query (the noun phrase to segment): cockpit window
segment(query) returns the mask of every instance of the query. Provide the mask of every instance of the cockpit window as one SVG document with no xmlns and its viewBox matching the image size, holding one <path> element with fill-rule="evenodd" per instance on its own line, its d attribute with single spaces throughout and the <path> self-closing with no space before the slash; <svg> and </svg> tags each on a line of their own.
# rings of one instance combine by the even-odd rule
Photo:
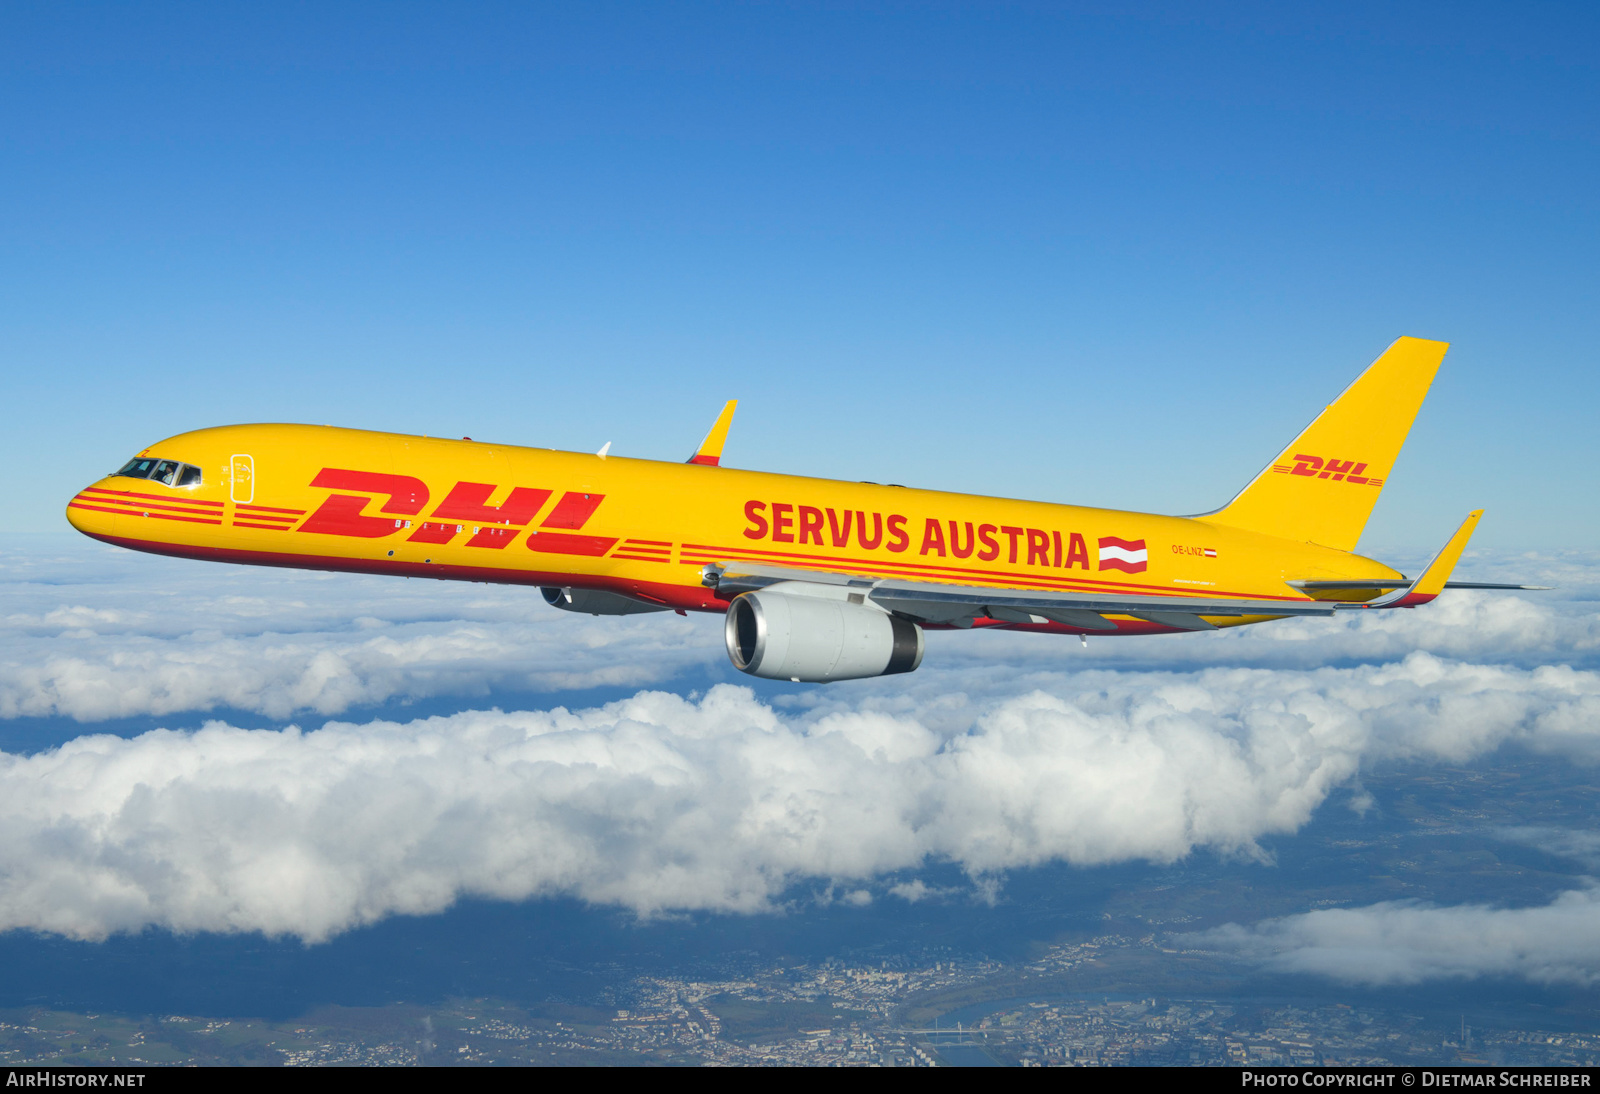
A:
<svg viewBox="0 0 1600 1094">
<path fill-rule="evenodd" d="M 186 487 L 200 485 L 203 477 L 200 467 L 170 460 L 160 460 L 149 458 L 136 458 L 114 473 L 114 477 L 125 477 L 151 480 L 170 486 Z"/>
</svg>

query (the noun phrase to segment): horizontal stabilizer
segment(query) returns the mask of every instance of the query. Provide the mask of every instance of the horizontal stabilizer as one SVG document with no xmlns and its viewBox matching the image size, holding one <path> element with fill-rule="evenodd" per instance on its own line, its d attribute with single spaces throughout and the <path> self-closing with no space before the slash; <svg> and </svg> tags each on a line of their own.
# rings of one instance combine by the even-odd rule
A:
<svg viewBox="0 0 1600 1094">
<path fill-rule="evenodd" d="M 1310 592 L 1367 589 L 1384 589 L 1407 588 L 1413 583 L 1404 577 L 1397 579 L 1302 581 L 1285 582 L 1292 587 Z M 1554 587 L 1518 584 L 1454 581 L 1446 581 L 1444 589 L 1504 590 L 1517 591 L 1549 591 Z"/>
</svg>

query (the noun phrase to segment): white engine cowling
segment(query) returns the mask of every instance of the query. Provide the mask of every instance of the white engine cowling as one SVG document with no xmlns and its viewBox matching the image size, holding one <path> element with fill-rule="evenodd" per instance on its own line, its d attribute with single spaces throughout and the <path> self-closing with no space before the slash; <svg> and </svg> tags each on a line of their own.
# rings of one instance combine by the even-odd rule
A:
<svg viewBox="0 0 1600 1094">
<path fill-rule="evenodd" d="M 725 620 L 725 642 L 732 663 L 742 671 L 763 678 L 810 682 L 826 682 L 910 672 L 919 667 L 924 651 L 922 628 L 864 603 L 861 595 L 839 587 L 818 588 L 819 595 L 784 593 L 779 587 L 741 594 L 730 605 Z"/>
<path fill-rule="evenodd" d="M 562 610 L 595 615 L 624 615 L 670 610 L 664 606 L 607 591 L 572 588 L 540 587 L 541 594 L 547 603 Z"/>
</svg>

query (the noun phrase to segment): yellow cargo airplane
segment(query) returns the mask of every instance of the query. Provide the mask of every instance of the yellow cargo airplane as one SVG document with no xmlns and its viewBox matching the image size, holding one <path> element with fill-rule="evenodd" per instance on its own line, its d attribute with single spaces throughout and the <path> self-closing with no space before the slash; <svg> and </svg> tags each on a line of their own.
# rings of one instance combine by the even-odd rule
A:
<svg viewBox="0 0 1600 1094">
<path fill-rule="evenodd" d="M 1225 507 L 1198 516 L 1175 517 L 752 472 L 719 466 L 735 403 L 729 401 L 698 451 L 683 465 L 592 454 L 293 424 L 240 425 L 198 430 L 163 440 L 71 499 L 66 517 L 81 532 L 105 542 L 159 554 L 240 563 L 538 586 L 554 607 L 600 615 L 672 610 L 723 613 L 727 654 L 740 670 L 764 678 L 823 682 L 913 671 L 923 657 L 923 628 L 992 627 L 1074 635 L 1141 635 L 1216 629 L 1279 618 L 1423 605 L 1445 588 L 1533 588 L 1447 581 L 1482 511 L 1474 511 L 1415 580 L 1353 551 L 1446 350 L 1446 343 L 1401 337 Z"/>
</svg>

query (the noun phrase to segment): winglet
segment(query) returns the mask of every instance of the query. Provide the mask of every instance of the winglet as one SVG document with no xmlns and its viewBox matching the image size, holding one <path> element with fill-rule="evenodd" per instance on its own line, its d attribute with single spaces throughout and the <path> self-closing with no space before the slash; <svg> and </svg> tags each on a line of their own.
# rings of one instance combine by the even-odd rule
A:
<svg viewBox="0 0 1600 1094">
<path fill-rule="evenodd" d="M 697 450 L 686 462 L 692 464 L 719 466 L 720 459 L 737 405 L 737 400 L 728 400 L 714 424 Z"/>
<path fill-rule="evenodd" d="M 1472 511 L 1444 547 L 1433 559 L 1418 578 L 1408 586 L 1365 604 L 1368 608 L 1410 607 L 1430 602 L 1442 591 L 1483 513 L 1482 509 Z"/>
</svg>

